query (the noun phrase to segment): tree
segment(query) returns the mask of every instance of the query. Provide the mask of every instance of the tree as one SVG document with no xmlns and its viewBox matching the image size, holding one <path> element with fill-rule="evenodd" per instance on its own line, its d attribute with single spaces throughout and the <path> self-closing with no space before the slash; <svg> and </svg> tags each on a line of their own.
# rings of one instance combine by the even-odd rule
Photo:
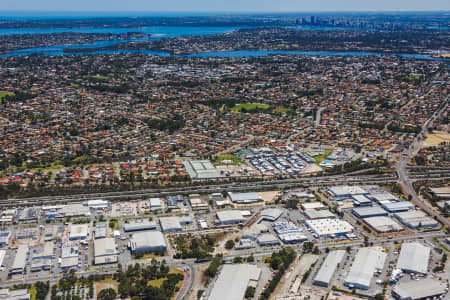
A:
<svg viewBox="0 0 450 300">
<path fill-rule="evenodd" d="M 233 248 L 235 246 L 235 242 L 232 240 L 228 240 L 225 245 L 225 248 L 229 250 Z"/>
<path fill-rule="evenodd" d="M 289 200 L 288 200 L 287 204 L 287 208 L 293 209 L 297 209 L 297 206 L 299 201 L 296 199 L 291 199 Z"/>
<path fill-rule="evenodd" d="M 384 295 L 381 293 L 379 293 L 375 295 L 375 299 L 378 300 L 384 300 Z"/>
<path fill-rule="evenodd" d="M 251 286 L 248 286 L 245 292 L 245 298 L 250 298 L 254 297 L 255 292 L 255 288 Z"/>
<path fill-rule="evenodd" d="M 112 288 L 107 288 L 100 291 L 97 298 L 100 300 L 113 300 L 115 299 L 117 295 L 116 291 Z"/>
<path fill-rule="evenodd" d="M 282 263 L 282 259 L 280 257 L 276 256 L 274 257 L 272 257 L 270 261 L 271 265 L 271 268 L 275 270 L 277 270 L 281 264 Z"/>
</svg>

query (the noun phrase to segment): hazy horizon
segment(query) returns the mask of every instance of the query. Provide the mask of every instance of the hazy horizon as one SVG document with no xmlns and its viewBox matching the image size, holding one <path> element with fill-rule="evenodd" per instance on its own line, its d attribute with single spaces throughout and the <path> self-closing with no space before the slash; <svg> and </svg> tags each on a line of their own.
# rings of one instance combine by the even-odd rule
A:
<svg viewBox="0 0 450 300">
<path fill-rule="evenodd" d="M 379 0 L 375 1 L 347 0 L 338 1 L 332 0 L 317 1 L 312 3 L 298 0 L 282 0 L 278 1 L 268 0 L 229 0 L 224 2 L 205 0 L 193 0 L 189 1 L 175 0 L 158 1 L 132 0 L 125 2 L 121 0 L 80 0 L 71 2 L 52 0 L 3 0 L 0 4 L 0 12 L 66 13 L 139 13 L 208 13 L 258 13 L 321 12 L 409 12 L 450 11 L 450 0 L 431 0 L 427 1 L 405 0 Z"/>
</svg>

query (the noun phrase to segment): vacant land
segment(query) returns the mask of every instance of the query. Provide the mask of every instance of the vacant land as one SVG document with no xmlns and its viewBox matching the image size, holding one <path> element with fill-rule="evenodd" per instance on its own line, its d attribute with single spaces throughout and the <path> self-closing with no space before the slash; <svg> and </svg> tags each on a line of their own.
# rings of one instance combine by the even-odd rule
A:
<svg viewBox="0 0 450 300">
<path fill-rule="evenodd" d="M 117 281 L 112 279 L 113 278 L 109 278 L 104 280 L 96 282 L 95 285 L 95 289 L 98 294 L 101 290 L 109 288 L 113 288 L 117 293 L 118 289 L 118 283 Z"/>
<path fill-rule="evenodd" d="M 444 131 L 435 131 L 432 133 L 427 135 L 426 139 L 423 141 L 422 146 L 427 147 L 428 147 L 436 146 L 443 142 L 450 142 L 450 134 Z"/>
</svg>

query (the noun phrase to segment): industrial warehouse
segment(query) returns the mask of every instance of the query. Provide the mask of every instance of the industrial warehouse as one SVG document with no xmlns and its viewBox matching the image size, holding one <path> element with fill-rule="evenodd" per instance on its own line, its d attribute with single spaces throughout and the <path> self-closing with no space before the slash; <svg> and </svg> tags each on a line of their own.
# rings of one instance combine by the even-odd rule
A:
<svg viewBox="0 0 450 300">
<path fill-rule="evenodd" d="M 258 281 L 260 277 L 261 271 L 257 266 L 248 264 L 238 264 L 236 265 L 224 265 L 220 273 L 208 298 L 210 300 L 241 300 L 243 299 L 248 286 L 252 286 L 256 287 Z"/>
<path fill-rule="evenodd" d="M 327 256 L 316 276 L 314 279 L 313 284 L 324 287 L 328 287 L 335 272 L 337 268 L 338 268 L 344 257 L 346 252 L 343 250 L 338 250 L 334 251 L 331 251 Z"/>
<path fill-rule="evenodd" d="M 393 297 L 398 300 L 419 300 L 436 299 L 447 292 L 447 285 L 443 282 L 429 278 L 419 281 L 413 281 L 401 283 L 395 286 L 392 292 Z"/>
<path fill-rule="evenodd" d="M 344 235 L 353 231 L 353 226 L 348 223 L 347 221 L 339 219 L 331 219 L 329 218 L 327 219 L 310 220 L 306 221 L 306 225 L 318 236 L 322 237 L 329 236 L 339 236 Z"/>
<path fill-rule="evenodd" d="M 161 250 L 165 251 L 167 248 L 166 242 L 162 233 L 158 231 L 142 231 L 140 232 L 133 233 L 128 243 L 128 247 L 131 251 L 132 254 L 143 252 L 149 252 L 157 250 Z"/>
<path fill-rule="evenodd" d="M 368 290 L 371 285 L 371 282 L 375 272 L 380 270 L 383 268 L 387 254 L 383 252 L 381 248 L 375 247 L 367 247 L 365 248 L 360 248 L 357 253 L 353 263 L 347 276 L 345 280 L 345 285 L 351 288 L 355 287 L 356 288 L 364 290 Z"/>
<path fill-rule="evenodd" d="M 410 273 L 415 273 L 426 274 L 428 270 L 428 266 L 430 257 L 430 248 L 423 245 L 417 242 L 413 242 L 411 243 L 404 243 L 402 246 L 397 264 L 397 268 L 405 272 Z"/>
</svg>

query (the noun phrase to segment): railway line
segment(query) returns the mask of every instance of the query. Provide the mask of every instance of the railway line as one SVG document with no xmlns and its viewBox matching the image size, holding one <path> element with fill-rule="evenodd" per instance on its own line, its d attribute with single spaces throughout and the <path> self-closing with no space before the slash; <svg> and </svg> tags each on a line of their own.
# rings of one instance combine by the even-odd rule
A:
<svg viewBox="0 0 450 300">
<path fill-rule="evenodd" d="M 286 179 L 270 181 L 263 181 L 239 183 L 239 182 L 223 184 L 217 184 L 179 187 L 175 187 L 163 189 L 150 189 L 131 191 L 81 194 L 62 196 L 52 196 L 25 198 L 11 199 L 0 200 L 0 207 L 30 206 L 37 205 L 63 204 L 65 203 L 87 201 L 101 198 L 112 201 L 130 198 L 135 199 L 141 197 L 161 197 L 179 194 L 225 192 L 229 191 L 234 192 L 241 192 L 255 190 L 279 189 L 292 188 L 303 186 L 328 186 L 344 184 L 377 184 L 397 182 L 398 178 L 393 174 L 383 175 L 378 174 L 376 175 L 369 175 L 353 176 L 341 175 L 314 177 L 309 177 L 294 179 Z M 428 180 L 440 180 L 450 178 L 450 174 L 446 172 L 428 174 L 428 172 L 423 173 L 415 173 L 410 176 L 411 180 L 421 180 L 425 178 Z"/>
</svg>

